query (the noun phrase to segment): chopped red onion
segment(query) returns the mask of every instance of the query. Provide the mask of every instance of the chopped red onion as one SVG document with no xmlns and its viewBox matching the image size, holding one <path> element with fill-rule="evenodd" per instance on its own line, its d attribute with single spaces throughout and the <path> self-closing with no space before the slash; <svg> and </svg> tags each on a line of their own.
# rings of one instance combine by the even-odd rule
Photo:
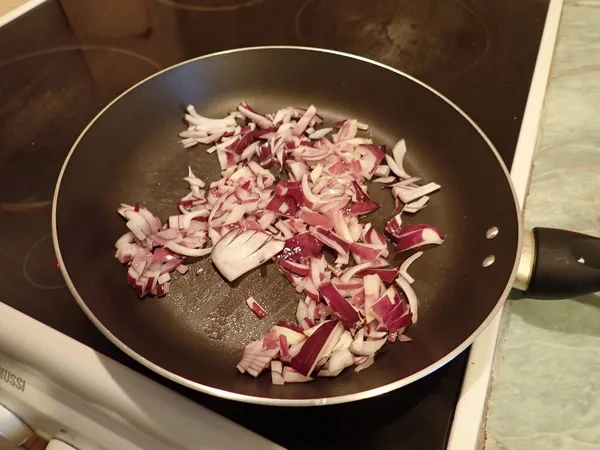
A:
<svg viewBox="0 0 600 450">
<path fill-rule="evenodd" d="M 246 301 L 246 302 L 248 306 L 255 315 L 260 319 L 261 319 L 267 316 L 267 312 L 257 303 L 255 299 L 251 296 Z"/>
<path fill-rule="evenodd" d="M 304 343 L 299 353 L 291 359 L 290 366 L 295 370 L 308 378 L 315 368 L 319 360 L 323 357 L 332 338 L 337 337 L 338 340 L 343 331 L 343 327 L 340 322 L 334 321 L 329 321 L 320 326 Z M 335 340 L 334 345 L 338 342 Z"/>
<path fill-rule="evenodd" d="M 368 198 L 366 182 L 372 178 L 390 188 L 398 209 L 413 215 L 427 205 L 431 194 L 441 187 L 435 183 L 418 185 L 419 177 L 409 177 L 404 168 L 406 144 L 400 139 L 388 156 L 384 148 L 357 134 L 368 127 L 354 119 L 343 120 L 333 126 L 339 130 L 330 139 L 326 137 L 334 128 L 318 128 L 323 121 L 312 104 L 309 108 L 286 107 L 272 114 L 260 114 L 243 101 L 236 111 L 219 120 L 200 116 L 191 105 L 184 114 L 189 127 L 180 133 L 181 144 L 188 149 L 200 143 L 212 145 L 207 151 L 216 153 L 222 170 L 220 179 L 207 185 L 188 168 L 188 193 L 176 205 L 181 214 L 169 217 L 164 227 L 156 216 L 140 206 L 121 205 L 118 211 L 127 221 L 128 232 L 117 240 L 115 257 L 127 267 L 127 280 L 140 296 L 150 295 L 163 296 L 169 291 L 172 271 L 187 272 L 191 258 L 210 254 L 216 267 L 230 282 L 275 256 L 283 274 L 304 298 L 298 302 L 297 325 L 281 321 L 263 338 L 247 345 L 238 370 L 257 376 L 270 365 L 273 384 L 310 381 L 312 376 L 335 376 L 353 364 L 357 373 L 373 363 L 373 356 L 385 342 L 408 341 L 403 331 L 417 319 L 418 300 L 407 268 L 422 252 L 406 259 L 399 268 L 389 267 L 387 242 L 382 234 L 369 223 L 360 223 L 359 218 L 378 209 L 380 205 Z M 385 232 L 396 245 L 396 251 L 405 251 L 443 242 L 442 234 L 432 225 L 403 225 L 399 214 L 385 226 Z M 247 301 L 248 307 L 261 319 L 267 313 L 251 296 Z M 324 246 L 334 251 L 332 266 L 321 253 Z"/>
<path fill-rule="evenodd" d="M 347 328 L 353 328 L 360 320 L 359 314 L 349 302 L 341 294 L 334 284 L 330 283 L 326 283 L 319 288 L 319 291 L 336 316 L 342 321 Z"/>
<path fill-rule="evenodd" d="M 395 252 L 401 252 L 420 248 L 427 245 L 441 245 L 445 240 L 438 229 L 430 225 L 422 224 L 417 224 L 404 227 L 398 232 L 394 234 L 393 238 L 396 244 Z"/>
<path fill-rule="evenodd" d="M 340 254 L 345 255 L 350 251 L 351 243 L 345 240 L 334 232 L 327 230 L 322 227 L 318 226 L 311 230 L 312 235 L 322 242 L 324 244 L 331 248 Z"/>
</svg>

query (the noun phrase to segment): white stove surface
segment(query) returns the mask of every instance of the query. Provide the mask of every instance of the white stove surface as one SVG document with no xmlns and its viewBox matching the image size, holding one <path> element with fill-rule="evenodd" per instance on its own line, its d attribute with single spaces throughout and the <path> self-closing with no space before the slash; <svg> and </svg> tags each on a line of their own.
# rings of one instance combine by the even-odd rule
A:
<svg viewBox="0 0 600 450">
<path fill-rule="evenodd" d="M 61 441 L 51 444 L 58 450 L 65 443 L 78 450 L 248 449 L 277 449 L 281 447 L 189 400 L 8 306 L 0 303 L 0 404 L 20 418 L 36 434 L 49 440 L 55 437 Z M 500 326 L 501 313 L 473 344 L 447 450 L 476 450 L 482 447 L 481 429 L 484 423 L 486 402 L 490 386 L 491 372 Z M 526 197 L 538 129 L 563 0 L 552 0 L 550 6 L 513 165 L 511 175 L 521 206 Z M 0 18 L 0 27 L 45 1 L 31 0 Z M 7 427 L 14 429 L 14 424 L 0 414 L 0 450 L 17 447 L 4 444 Z"/>
</svg>

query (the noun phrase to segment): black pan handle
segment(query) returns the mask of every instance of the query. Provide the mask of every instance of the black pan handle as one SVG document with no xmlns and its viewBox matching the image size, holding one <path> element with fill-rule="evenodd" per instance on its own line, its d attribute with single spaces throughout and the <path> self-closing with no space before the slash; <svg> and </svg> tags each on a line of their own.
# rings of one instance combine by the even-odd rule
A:
<svg viewBox="0 0 600 450">
<path fill-rule="evenodd" d="M 576 297 L 600 291 L 600 238 L 565 230 L 548 228 L 534 228 L 533 231 L 526 231 L 522 253 L 515 287 L 524 291 L 526 296 L 531 298 L 548 299 L 560 299 Z"/>
</svg>

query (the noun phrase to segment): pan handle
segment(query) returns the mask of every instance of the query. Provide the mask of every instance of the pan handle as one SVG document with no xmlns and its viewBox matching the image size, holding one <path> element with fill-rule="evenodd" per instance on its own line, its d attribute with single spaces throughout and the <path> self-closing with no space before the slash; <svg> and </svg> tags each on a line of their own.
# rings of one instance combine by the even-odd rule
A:
<svg viewBox="0 0 600 450">
<path fill-rule="evenodd" d="M 562 299 L 576 297 L 600 291 L 600 239 L 592 236 L 566 230 L 547 228 L 535 228 L 531 231 L 525 231 L 523 247 L 516 280 L 515 287 L 525 292 L 527 297 L 542 299 Z"/>
</svg>

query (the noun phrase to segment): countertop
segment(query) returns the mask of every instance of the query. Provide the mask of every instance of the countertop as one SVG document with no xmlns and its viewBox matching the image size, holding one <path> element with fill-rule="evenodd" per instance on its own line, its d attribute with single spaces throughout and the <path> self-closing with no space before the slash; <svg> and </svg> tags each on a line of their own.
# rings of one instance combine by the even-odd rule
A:
<svg viewBox="0 0 600 450">
<path fill-rule="evenodd" d="M 560 449 L 579 450 L 600 449 L 600 294 L 577 299 L 546 301 L 526 299 L 511 300 L 505 309 L 499 347 L 495 360 L 491 394 L 489 399 L 486 429 L 486 450 L 541 450 Z M 529 194 L 525 206 L 525 227 L 546 226 L 563 228 L 600 236 L 600 128 L 597 121 L 600 116 L 600 0 L 565 0 L 538 140 Z"/>
<path fill-rule="evenodd" d="M 5 14 L 27 3 L 29 1 L 27 0 L 0 0 L 0 16 Z"/>
</svg>

